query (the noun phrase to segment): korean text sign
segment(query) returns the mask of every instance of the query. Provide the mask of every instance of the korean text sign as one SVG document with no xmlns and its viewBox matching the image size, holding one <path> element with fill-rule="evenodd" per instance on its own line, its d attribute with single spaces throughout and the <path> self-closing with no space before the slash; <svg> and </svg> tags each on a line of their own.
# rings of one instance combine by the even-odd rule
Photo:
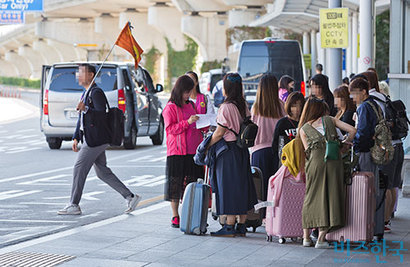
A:
<svg viewBox="0 0 410 267">
<path fill-rule="evenodd" d="M 348 43 L 349 39 L 348 34 L 348 8 L 336 8 L 334 9 L 320 9 L 320 23 L 321 45 L 322 48 L 344 48 L 348 47 Z"/>
</svg>

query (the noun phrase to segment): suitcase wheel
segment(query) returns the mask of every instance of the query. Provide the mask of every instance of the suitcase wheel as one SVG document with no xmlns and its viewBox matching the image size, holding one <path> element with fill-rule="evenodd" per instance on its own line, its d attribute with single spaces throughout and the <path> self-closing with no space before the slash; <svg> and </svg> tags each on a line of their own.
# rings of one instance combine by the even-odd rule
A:
<svg viewBox="0 0 410 267">
<path fill-rule="evenodd" d="M 268 242 L 272 242 L 273 239 L 272 236 L 266 235 L 266 241 Z"/>
<path fill-rule="evenodd" d="M 216 220 L 218 219 L 218 216 L 216 215 L 212 215 L 213 220 L 217 221 Z"/>
<path fill-rule="evenodd" d="M 253 233 L 257 232 L 256 231 L 256 227 L 253 227 Z"/>
<path fill-rule="evenodd" d="M 284 238 L 279 238 L 279 242 L 280 244 L 284 244 L 286 241 L 286 239 Z"/>
<path fill-rule="evenodd" d="M 297 237 L 293 237 L 291 238 L 292 242 L 297 242 L 298 240 L 298 238 Z"/>
</svg>

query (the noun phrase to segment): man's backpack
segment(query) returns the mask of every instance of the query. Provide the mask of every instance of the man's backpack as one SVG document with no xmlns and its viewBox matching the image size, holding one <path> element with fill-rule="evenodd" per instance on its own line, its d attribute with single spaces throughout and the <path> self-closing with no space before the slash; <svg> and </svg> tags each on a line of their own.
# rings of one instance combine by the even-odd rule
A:
<svg viewBox="0 0 410 267">
<path fill-rule="evenodd" d="M 393 159 L 394 153 L 394 148 L 392 144 L 392 134 L 389 126 L 386 120 L 383 116 L 382 110 L 377 104 L 375 105 L 369 101 L 368 103 L 372 108 L 376 114 L 378 121 L 375 128 L 374 140 L 375 142 L 374 146 L 370 149 L 372 160 L 375 164 L 380 165 L 385 165 L 389 163 Z"/>
<path fill-rule="evenodd" d="M 251 117 L 246 117 L 241 124 L 239 134 L 234 131 L 231 129 L 224 126 L 220 124 L 219 125 L 229 130 L 234 133 L 237 138 L 236 144 L 241 148 L 246 148 L 253 147 L 255 142 L 256 137 L 258 132 L 258 127 L 255 123 L 254 124 L 250 118 Z"/>
<path fill-rule="evenodd" d="M 110 131 L 110 141 L 111 139 L 110 145 L 117 146 L 121 146 L 122 142 L 124 138 L 124 120 L 125 120 L 124 116 L 123 111 L 116 107 L 112 107 L 111 108 L 106 98 L 106 104 L 108 108 L 107 117 L 107 121 L 108 127 Z"/>
<path fill-rule="evenodd" d="M 393 140 L 399 140 L 407 136 L 409 128 L 408 123 L 410 123 L 406 115 L 406 108 L 404 104 L 401 100 L 391 101 L 389 97 L 386 97 L 386 118 L 391 127 L 392 137 Z"/>
</svg>

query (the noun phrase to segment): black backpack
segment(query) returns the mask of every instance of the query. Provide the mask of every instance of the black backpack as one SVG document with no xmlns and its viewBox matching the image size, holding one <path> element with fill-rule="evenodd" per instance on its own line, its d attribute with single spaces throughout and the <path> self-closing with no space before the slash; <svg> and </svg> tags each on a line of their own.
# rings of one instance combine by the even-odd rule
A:
<svg viewBox="0 0 410 267">
<path fill-rule="evenodd" d="M 246 117 L 243 121 L 240 126 L 240 130 L 239 134 L 227 127 L 220 124 L 219 125 L 229 130 L 234 133 L 237 138 L 237 142 L 236 140 L 237 145 L 241 148 L 246 148 L 253 147 L 255 142 L 256 137 L 258 132 L 258 127 L 255 123 L 254 124 L 250 118 L 251 117 Z"/>
<path fill-rule="evenodd" d="M 110 141 L 111 139 L 110 145 L 117 146 L 121 146 L 122 143 L 124 138 L 124 122 L 125 120 L 123 111 L 116 107 L 111 108 L 106 98 L 106 104 L 108 108 L 107 117 L 107 122 L 110 133 Z"/>
<path fill-rule="evenodd" d="M 391 101 L 390 96 L 386 96 L 386 101 L 383 101 L 375 97 L 378 100 L 386 104 L 386 119 L 390 126 L 392 135 L 392 140 L 398 140 L 403 138 L 407 136 L 409 128 L 408 123 L 410 123 L 407 117 L 406 112 L 406 108 L 404 104 L 401 100 Z"/>
</svg>

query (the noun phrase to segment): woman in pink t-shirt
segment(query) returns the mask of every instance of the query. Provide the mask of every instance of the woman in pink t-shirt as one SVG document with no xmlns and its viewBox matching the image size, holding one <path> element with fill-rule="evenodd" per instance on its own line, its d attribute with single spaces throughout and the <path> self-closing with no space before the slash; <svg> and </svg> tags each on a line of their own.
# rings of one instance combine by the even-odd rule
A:
<svg viewBox="0 0 410 267">
<path fill-rule="evenodd" d="M 250 116 L 248 108 L 242 92 L 242 80 L 239 74 L 235 73 L 226 74 L 223 80 L 223 92 L 225 100 L 218 110 L 217 121 L 218 125 L 213 135 L 209 146 L 211 146 L 219 141 L 223 138 L 227 145 L 227 150 L 223 152 L 216 158 L 215 167 L 215 174 L 212 182 L 213 186 L 213 190 L 216 194 L 216 209 L 217 215 L 227 215 L 227 220 L 225 225 L 217 232 L 211 232 L 211 236 L 221 236 L 232 237 L 236 235 L 241 236 L 246 236 L 246 231 L 245 222 L 247 213 L 257 202 L 255 187 L 253 182 L 251 173 L 249 152 L 247 148 L 240 148 L 236 143 L 237 138 L 235 134 L 240 132 L 240 126 L 244 118 Z M 239 214 L 239 220 L 235 229 L 236 218 Z"/>
<path fill-rule="evenodd" d="M 184 75 L 178 78 L 172 91 L 169 101 L 165 107 L 162 114 L 164 119 L 166 134 L 167 153 L 166 170 L 165 200 L 170 201 L 173 215 L 171 223 L 172 227 L 179 228 L 180 223 L 178 210 L 179 202 L 182 197 L 185 185 L 204 177 L 204 170 L 203 166 L 196 165 L 193 160 L 193 156 L 202 140 L 202 133 L 196 127 L 196 121 L 199 119 L 196 113 L 193 103 L 189 101 L 189 97 L 195 84 L 189 76 Z"/>
<path fill-rule="evenodd" d="M 256 137 L 255 144 L 251 149 L 252 155 L 251 165 L 260 168 L 262 172 L 264 181 L 264 193 L 262 196 L 262 200 L 266 200 L 267 193 L 268 179 L 278 170 L 278 155 L 273 153 L 272 147 L 271 147 L 276 126 L 278 120 L 285 116 L 283 104 L 278 95 L 278 84 L 277 80 L 273 74 L 264 74 L 260 80 L 259 83 L 255 102 L 252 108 L 252 120 L 258 127 L 258 133 Z"/>
</svg>

